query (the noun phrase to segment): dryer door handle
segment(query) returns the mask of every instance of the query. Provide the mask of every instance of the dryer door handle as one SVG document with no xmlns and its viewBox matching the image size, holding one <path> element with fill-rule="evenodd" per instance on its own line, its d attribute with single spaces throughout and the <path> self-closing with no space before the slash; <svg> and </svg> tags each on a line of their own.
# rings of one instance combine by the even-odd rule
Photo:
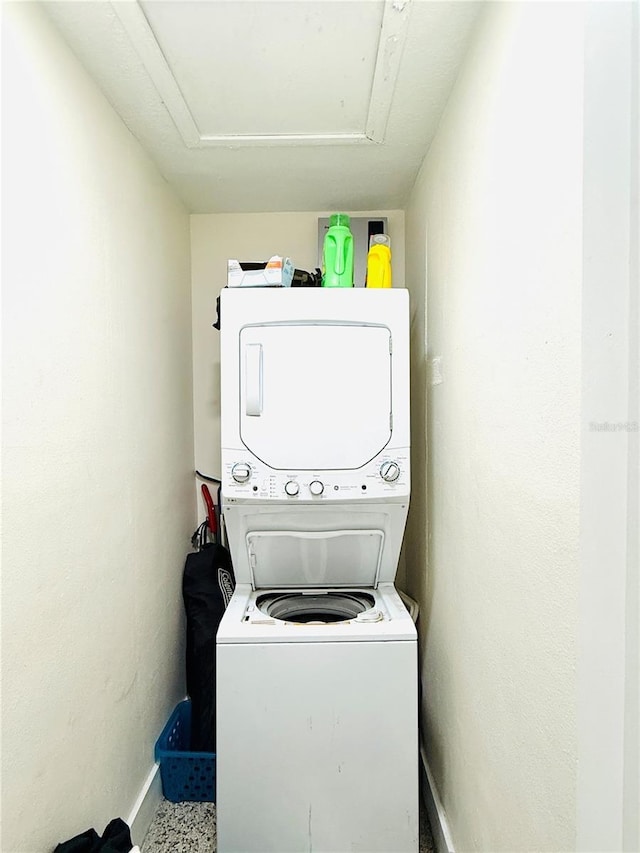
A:
<svg viewBox="0 0 640 853">
<path fill-rule="evenodd" d="M 262 414 L 263 402 L 263 361 L 262 344 L 255 343 L 245 345 L 245 411 L 247 416 L 259 416 Z"/>
</svg>

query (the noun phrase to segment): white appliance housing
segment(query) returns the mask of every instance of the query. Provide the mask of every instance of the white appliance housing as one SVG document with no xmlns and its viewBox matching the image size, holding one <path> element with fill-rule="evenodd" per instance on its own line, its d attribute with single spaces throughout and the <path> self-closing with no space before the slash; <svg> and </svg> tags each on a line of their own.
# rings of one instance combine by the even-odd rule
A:
<svg viewBox="0 0 640 853">
<path fill-rule="evenodd" d="M 405 289 L 223 289 L 221 296 L 221 398 L 222 488 L 224 516 L 237 582 L 254 586 L 310 584 L 372 586 L 395 579 L 408 508 L 410 488 L 408 293 Z M 317 566 L 312 575 L 296 581 L 295 539 L 272 540 L 271 548 L 290 555 L 294 574 L 282 569 L 281 575 L 263 577 L 256 548 L 246 539 L 253 531 L 302 533 L 352 530 L 342 543 L 353 557 L 362 549 L 362 558 L 341 567 L 341 575 L 322 577 L 322 565 L 311 557 L 305 563 Z M 378 560 L 371 559 L 370 530 L 382 531 Z M 299 556 L 314 549 L 309 539 L 298 543 Z"/>
<path fill-rule="evenodd" d="M 223 290 L 221 295 L 222 507 L 237 584 L 217 634 L 217 834 L 220 853 L 313 852 L 409 853 L 418 846 L 417 646 L 415 626 L 393 586 L 409 506 L 409 397 L 408 294 L 405 290 L 299 289 Z"/>
</svg>

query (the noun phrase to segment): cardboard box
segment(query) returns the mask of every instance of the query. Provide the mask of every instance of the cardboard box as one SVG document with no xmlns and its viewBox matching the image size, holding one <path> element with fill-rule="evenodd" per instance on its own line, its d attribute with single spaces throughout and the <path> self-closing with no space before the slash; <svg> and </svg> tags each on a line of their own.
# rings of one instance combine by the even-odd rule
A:
<svg viewBox="0 0 640 853">
<path fill-rule="evenodd" d="M 277 255 L 272 257 L 266 262 L 242 262 L 235 259 L 228 259 L 228 266 L 227 287 L 291 287 L 294 271 L 293 265 L 289 258 L 283 258 Z"/>
</svg>

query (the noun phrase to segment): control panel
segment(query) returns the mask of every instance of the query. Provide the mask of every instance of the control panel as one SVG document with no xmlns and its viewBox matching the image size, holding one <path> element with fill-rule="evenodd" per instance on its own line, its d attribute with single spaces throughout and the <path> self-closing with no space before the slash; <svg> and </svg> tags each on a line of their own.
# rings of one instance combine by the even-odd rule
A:
<svg viewBox="0 0 640 853">
<path fill-rule="evenodd" d="M 410 479 L 408 450 L 402 449 L 379 455 L 376 459 L 357 470 L 317 471 L 288 471 L 274 470 L 257 459 L 247 451 L 223 452 L 222 491 L 226 499 L 239 499 L 274 500 L 296 502 L 350 501 L 408 495 Z"/>
</svg>

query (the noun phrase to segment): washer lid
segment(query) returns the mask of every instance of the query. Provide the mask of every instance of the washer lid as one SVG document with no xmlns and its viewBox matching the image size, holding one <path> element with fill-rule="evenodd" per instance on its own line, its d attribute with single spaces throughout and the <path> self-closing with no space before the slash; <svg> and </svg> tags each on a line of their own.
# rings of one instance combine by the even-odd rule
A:
<svg viewBox="0 0 640 853">
<path fill-rule="evenodd" d="M 360 468 L 380 453 L 390 440 L 392 431 L 391 358 L 391 332 L 387 326 L 318 321 L 313 323 L 278 323 L 245 326 L 240 333 L 240 438 L 247 449 L 271 468 L 283 470 L 331 470 Z"/>
<path fill-rule="evenodd" d="M 378 529 L 361 530 L 315 531 L 252 531 L 247 534 L 246 541 L 253 588 L 302 587 L 339 587 L 343 586 L 372 587 L 377 586 L 384 541 L 384 532 Z"/>
</svg>

